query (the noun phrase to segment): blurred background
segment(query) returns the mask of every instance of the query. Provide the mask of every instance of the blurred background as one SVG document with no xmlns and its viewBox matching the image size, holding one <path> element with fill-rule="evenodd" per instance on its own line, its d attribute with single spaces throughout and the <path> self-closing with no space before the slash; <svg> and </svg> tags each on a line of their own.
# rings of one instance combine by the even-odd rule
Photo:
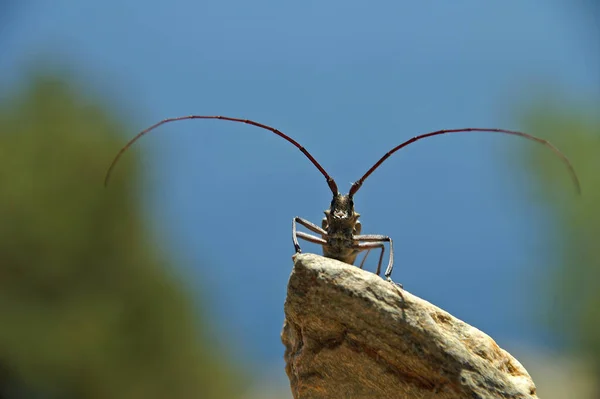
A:
<svg viewBox="0 0 600 399">
<path fill-rule="evenodd" d="M 544 398 L 599 398 L 600 366 L 600 154 L 600 3 L 593 0 L 529 0 L 438 2 L 271 1 L 165 2 L 130 0 L 28 1 L 0 0 L 0 398 L 290 398 L 280 339 L 287 280 L 292 267 L 291 218 L 297 215 L 319 223 L 331 197 L 323 177 L 294 147 L 267 131 L 225 121 L 188 121 L 167 125 L 145 137 L 122 158 L 107 189 L 103 187 L 104 173 L 119 148 L 137 132 L 165 117 L 195 114 L 248 118 L 277 127 L 303 144 L 337 181 L 343 192 L 389 149 L 416 134 L 444 128 L 494 127 L 526 131 L 552 141 L 569 156 L 581 180 L 583 194 L 578 197 L 564 165 L 543 146 L 510 136 L 470 133 L 426 139 L 397 153 L 368 179 L 354 200 L 366 232 L 393 236 L 397 252 L 394 278 L 410 291 L 486 332 L 526 366 Z M 303 250 L 320 253 L 320 249 L 305 243 Z"/>
</svg>

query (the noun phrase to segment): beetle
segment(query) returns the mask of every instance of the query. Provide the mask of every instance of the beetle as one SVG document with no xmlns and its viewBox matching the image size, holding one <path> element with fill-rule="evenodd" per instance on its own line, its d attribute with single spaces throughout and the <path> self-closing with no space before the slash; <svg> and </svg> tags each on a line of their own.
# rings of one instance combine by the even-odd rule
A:
<svg viewBox="0 0 600 399">
<path fill-rule="evenodd" d="M 113 170 L 118 161 L 125 151 L 139 139 L 146 134 L 164 124 L 177 121 L 197 119 L 214 119 L 247 124 L 270 131 L 292 144 L 304 154 L 325 178 L 332 193 L 332 198 L 329 209 L 324 211 L 325 215 L 320 226 L 299 217 L 294 217 L 292 223 L 292 240 L 296 253 L 302 253 L 298 238 L 323 246 L 323 256 L 339 260 L 353 266 L 359 253 L 367 251 L 359 267 L 362 268 L 368 252 L 373 249 L 381 250 L 375 274 L 380 275 L 385 249 L 386 241 L 390 248 L 389 260 L 384 275 L 387 280 L 393 283 L 391 276 L 394 262 L 393 241 L 389 236 L 376 234 L 361 235 L 360 214 L 354 210 L 354 196 L 362 186 L 365 180 L 386 160 L 397 151 L 419 140 L 439 135 L 466 132 L 486 132 L 506 134 L 522 137 L 544 145 L 551 149 L 566 165 L 573 180 L 579 194 L 581 190 L 579 180 L 575 171 L 570 161 L 564 154 L 548 141 L 527 133 L 510 130 L 491 128 L 465 128 L 440 130 L 414 136 L 393 148 L 378 160 L 360 179 L 353 183 L 347 195 L 340 193 L 335 181 L 309 152 L 294 139 L 273 127 L 247 119 L 219 116 L 188 115 L 179 117 L 164 119 L 142 131 L 130 140 L 117 154 L 108 168 L 104 182 L 106 187 Z M 302 225 L 314 234 L 307 233 L 297 230 L 297 224 Z"/>
</svg>

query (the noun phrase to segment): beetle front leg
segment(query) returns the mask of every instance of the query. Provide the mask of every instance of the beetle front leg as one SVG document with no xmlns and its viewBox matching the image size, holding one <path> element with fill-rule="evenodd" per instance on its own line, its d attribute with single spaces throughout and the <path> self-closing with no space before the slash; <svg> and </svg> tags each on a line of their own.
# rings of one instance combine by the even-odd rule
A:
<svg viewBox="0 0 600 399">
<path fill-rule="evenodd" d="M 305 233 L 297 231 L 296 222 L 302 225 L 308 229 L 318 234 L 325 235 L 328 233 L 323 229 L 311 222 L 307 220 L 303 219 L 299 217 L 294 217 L 292 229 L 293 241 L 296 253 L 301 253 L 301 249 L 298 241 L 298 237 L 310 242 L 317 243 L 315 244 L 323 245 L 327 243 L 324 239 Z"/>
<path fill-rule="evenodd" d="M 381 266 L 384 254 L 385 247 L 384 242 L 365 242 L 363 243 L 359 243 L 354 247 L 359 251 L 367 250 L 367 253 L 364 257 L 359 267 L 362 269 L 367 256 L 371 249 L 379 249 L 381 250 L 378 263 L 377 269 L 375 274 L 379 275 L 381 270 Z"/>
<path fill-rule="evenodd" d="M 377 243 L 383 245 L 383 242 L 389 242 L 390 248 L 389 262 L 384 275 L 387 280 L 393 283 L 391 276 L 393 268 L 393 261 L 394 255 L 393 246 L 393 242 L 391 238 L 387 236 L 381 235 L 357 235 L 352 238 L 357 241 L 362 241 L 366 243 L 357 243 L 357 249 L 361 248 L 361 244 L 372 243 Z M 379 273 L 383 255 L 383 249 L 382 251 L 377 269 Z M 364 246 L 363 246 L 364 249 L 369 248 Z"/>
</svg>

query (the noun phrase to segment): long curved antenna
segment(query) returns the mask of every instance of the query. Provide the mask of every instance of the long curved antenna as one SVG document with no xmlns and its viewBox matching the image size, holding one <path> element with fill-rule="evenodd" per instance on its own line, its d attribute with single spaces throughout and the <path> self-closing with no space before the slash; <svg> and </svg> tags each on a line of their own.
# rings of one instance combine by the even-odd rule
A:
<svg viewBox="0 0 600 399">
<path fill-rule="evenodd" d="M 274 128 L 260 123 L 249 120 L 222 116 L 207 116 L 191 115 L 189 116 L 185 116 L 165 119 L 140 132 L 132 139 L 119 151 L 109 167 L 106 174 L 104 182 L 105 186 L 107 185 L 113 169 L 124 152 L 135 142 L 140 138 L 147 133 L 164 124 L 177 121 L 192 119 L 217 119 L 248 124 L 271 131 L 272 132 L 281 137 L 295 146 L 307 157 L 326 179 L 330 189 L 335 196 L 339 193 L 335 182 L 323 168 L 309 152 L 297 142 L 289 136 Z"/>
<path fill-rule="evenodd" d="M 526 133 L 501 129 L 489 128 L 464 128 L 458 129 L 441 130 L 416 136 L 395 147 L 387 153 L 378 161 L 357 181 L 352 185 L 348 195 L 352 196 L 359 190 L 365 180 L 388 158 L 398 150 L 412 143 L 424 138 L 450 133 L 467 132 L 492 132 L 508 134 L 519 136 L 545 145 L 551 149 L 555 154 L 559 156 L 569 169 L 572 178 L 576 186 L 577 191 L 580 195 L 581 191 L 579 180 L 574 169 L 569 160 L 564 154 L 548 141 Z"/>
</svg>

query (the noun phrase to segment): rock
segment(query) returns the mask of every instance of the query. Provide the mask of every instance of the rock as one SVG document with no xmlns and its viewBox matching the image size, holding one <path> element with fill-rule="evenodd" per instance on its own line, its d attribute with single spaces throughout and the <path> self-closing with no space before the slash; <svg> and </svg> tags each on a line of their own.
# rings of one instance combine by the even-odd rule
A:
<svg viewBox="0 0 600 399">
<path fill-rule="evenodd" d="M 490 337 L 446 312 L 372 273 L 344 263 L 312 254 L 299 254 L 294 259 L 295 265 L 288 284 L 282 340 L 285 346 L 286 369 L 294 399 L 321 398 L 424 398 L 447 399 L 462 398 L 479 399 L 517 398 L 522 399 L 537 398 L 535 385 L 522 365 L 508 353 L 499 347 Z"/>
</svg>

